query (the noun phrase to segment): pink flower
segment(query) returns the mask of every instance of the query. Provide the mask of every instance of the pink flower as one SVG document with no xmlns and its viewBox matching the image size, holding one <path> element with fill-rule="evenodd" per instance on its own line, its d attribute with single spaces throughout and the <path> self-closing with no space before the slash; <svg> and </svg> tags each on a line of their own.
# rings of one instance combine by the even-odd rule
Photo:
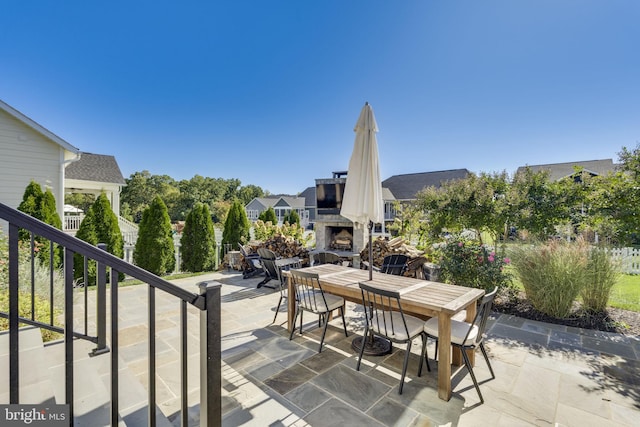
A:
<svg viewBox="0 0 640 427">
<path fill-rule="evenodd" d="M 463 246 L 463 243 L 462 242 L 458 242 L 458 246 L 461 247 Z"/>
<path fill-rule="evenodd" d="M 488 257 L 488 261 L 490 262 L 494 262 L 495 259 L 493 253 Z"/>
<path fill-rule="evenodd" d="M 510 262 L 510 258 L 507 257 L 506 256 L 503 260 L 505 264 L 509 264 Z"/>
</svg>

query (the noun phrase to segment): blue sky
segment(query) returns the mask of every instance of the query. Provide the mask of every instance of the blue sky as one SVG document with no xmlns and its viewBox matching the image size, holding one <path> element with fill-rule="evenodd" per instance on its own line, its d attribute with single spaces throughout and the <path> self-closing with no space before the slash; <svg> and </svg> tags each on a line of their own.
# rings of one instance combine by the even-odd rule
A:
<svg viewBox="0 0 640 427">
<path fill-rule="evenodd" d="M 389 0 L 259 1 L 59 1 L 7 1 L 0 16 L 0 98 L 83 151 L 115 155 L 125 177 L 142 170 L 188 180 L 196 174 L 217 178 L 236 178 L 274 193 L 297 193 L 338 171 L 347 169 L 354 140 L 353 128 L 365 100 L 372 104 L 380 130 L 378 136 L 382 179 L 398 174 L 465 168 L 475 172 L 514 171 L 520 165 L 614 158 L 623 146 L 634 148 L 640 141 L 640 1 L 630 0 L 511 0 L 393 1 Z"/>
</svg>

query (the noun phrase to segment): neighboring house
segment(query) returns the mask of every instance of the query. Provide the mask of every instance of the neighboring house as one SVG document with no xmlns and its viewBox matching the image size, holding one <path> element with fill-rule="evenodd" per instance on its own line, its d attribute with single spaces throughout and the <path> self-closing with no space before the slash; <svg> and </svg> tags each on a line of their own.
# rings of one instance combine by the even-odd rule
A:
<svg viewBox="0 0 640 427">
<path fill-rule="evenodd" d="M 77 148 L 2 101 L 0 101 L 0 185 L 0 202 L 16 209 L 21 202 L 25 189 L 31 180 L 38 182 L 43 189 L 49 188 L 55 196 L 58 214 L 63 221 L 63 229 L 72 233 L 76 231 L 82 218 L 82 214 L 77 213 L 65 215 L 64 201 L 66 192 L 87 193 L 98 195 L 105 191 L 115 214 L 119 217 L 120 195 L 122 187 L 126 184 L 116 160 L 113 156 L 83 153 Z M 137 233 L 137 227 L 120 218 L 120 226 L 126 241 L 130 241 L 131 237 L 127 238 L 127 234 Z"/>
<path fill-rule="evenodd" d="M 271 196 L 255 198 L 244 207 L 249 221 L 254 222 L 258 219 L 260 214 L 271 206 L 274 210 L 279 223 L 282 224 L 284 217 L 288 215 L 292 210 L 296 211 L 300 218 L 301 226 L 305 227 L 309 222 L 309 213 L 305 208 L 305 199 L 300 197 L 284 195 L 279 195 L 275 196 Z"/>
<path fill-rule="evenodd" d="M 65 188 L 67 193 L 88 193 L 97 196 L 104 192 L 111 203 L 112 209 L 115 214 L 119 217 L 120 193 L 122 189 L 126 184 L 123 176 L 114 156 L 96 154 L 81 152 L 80 159 L 67 166 L 65 174 Z"/>
<path fill-rule="evenodd" d="M 437 188 L 441 186 L 444 182 L 459 179 L 463 179 L 469 176 L 470 172 L 466 169 L 455 169 L 451 170 L 429 172 L 395 175 L 388 178 L 382 182 L 383 188 L 387 188 L 396 200 L 402 202 L 415 200 L 418 193 L 425 188 L 433 186 Z"/>
<path fill-rule="evenodd" d="M 297 196 L 305 200 L 305 209 L 308 213 L 309 223 L 314 223 L 316 218 L 317 208 L 316 194 L 316 190 L 315 186 L 310 186 L 312 187 L 308 187 Z"/>
<path fill-rule="evenodd" d="M 568 177 L 572 177 L 576 174 L 575 167 L 581 167 L 586 172 L 593 176 L 605 175 L 610 172 L 615 172 L 617 169 L 617 165 L 613 163 L 613 159 L 604 159 L 600 160 L 580 161 L 562 163 L 535 165 L 522 166 L 517 169 L 516 174 L 528 168 L 533 172 L 548 171 L 550 180 L 555 181 Z"/>
<path fill-rule="evenodd" d="M 80 159 L 80 150 L 5 103 L 0 100 L 0 183 L 0 202 L 16 209 L 21 202 L 25 189 L 31 180 L 38 182 L 44 190 L 49 187 L 55 197 L 58 214 L 62 218 L 64 210 L 65 178 L 65 168 L 71 163 Z"/>
</svg>

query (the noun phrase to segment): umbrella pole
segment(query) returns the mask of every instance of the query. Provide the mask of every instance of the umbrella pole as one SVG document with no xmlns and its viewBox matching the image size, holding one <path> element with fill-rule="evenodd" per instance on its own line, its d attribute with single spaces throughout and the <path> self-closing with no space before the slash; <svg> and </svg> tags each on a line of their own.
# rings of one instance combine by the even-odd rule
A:
<svg viewBox="0 0 640 427">
<path fill-rule="evenodd" d="M 369 281 L 372 281 L 373 263 L 373 258 L 372 241 L 372 237 L 373 221 L 370 220 L 368 225 L 369 237 L 368 235 L 369 241 Z"/>
</svg>

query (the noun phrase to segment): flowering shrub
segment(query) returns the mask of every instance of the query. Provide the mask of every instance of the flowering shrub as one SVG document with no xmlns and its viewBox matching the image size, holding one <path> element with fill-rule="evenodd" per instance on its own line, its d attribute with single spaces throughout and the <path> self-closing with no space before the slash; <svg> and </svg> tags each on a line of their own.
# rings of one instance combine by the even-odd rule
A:
<svg viewBox="0 0 640 427">
<path fill-rule="evenodd" d="M 437 254 L 439 255 L 440 279 L 447 283 L 483 289 L 490 292 L 496 286 L 501 289 L 512 286 L 511 275 L 505 268 L 510 262 L 509 258 L 499 256 L 487 246 L 476 241 L 462 238 L 454 238 L 437 246 Z"/>
</svg>

